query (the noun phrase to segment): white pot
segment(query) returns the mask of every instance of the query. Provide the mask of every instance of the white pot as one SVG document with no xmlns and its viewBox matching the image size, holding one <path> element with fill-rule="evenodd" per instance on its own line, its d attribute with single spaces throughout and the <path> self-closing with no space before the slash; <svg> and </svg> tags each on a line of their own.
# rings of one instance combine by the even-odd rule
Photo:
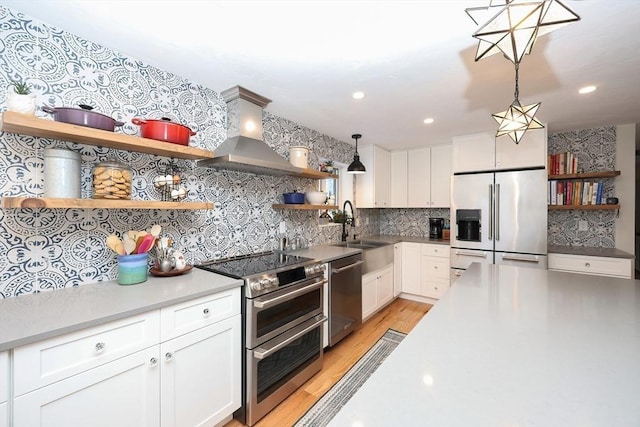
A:
<svg viewBox="0 0 640 427">
<path fill-rule="evenodd" d="M 7 110 L 9 111 L 21 113 L 26 114 L 35 114 L 36 106 L 36 98 L 35 94 L 27 94 L 29 95 L 19 94 L 15 93 L 11 88 L 8 93 L 7 102 Z"/>
<path fill-rule="evenodd" d="M 297 167 L 302 168 L 308 168 L 309 149 L 307 147 L 297 146 L 293 146 L 295 147 L 290 147 L 289 152 L 289 159 L 291 164 Z"/>
</svg>

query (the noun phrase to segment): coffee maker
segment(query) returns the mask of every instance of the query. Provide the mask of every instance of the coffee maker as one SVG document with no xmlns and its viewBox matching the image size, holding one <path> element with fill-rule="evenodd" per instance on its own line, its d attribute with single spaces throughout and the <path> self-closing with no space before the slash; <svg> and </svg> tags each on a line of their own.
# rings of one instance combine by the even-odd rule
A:
<svg viewBox="0 0 640 427">
<path fill-rule="evenodd" d="M 444 218 L 429 218 L 429 238 L 434 239 L 442 239 L 442 232 L 445 222 Z"/>
</svg>

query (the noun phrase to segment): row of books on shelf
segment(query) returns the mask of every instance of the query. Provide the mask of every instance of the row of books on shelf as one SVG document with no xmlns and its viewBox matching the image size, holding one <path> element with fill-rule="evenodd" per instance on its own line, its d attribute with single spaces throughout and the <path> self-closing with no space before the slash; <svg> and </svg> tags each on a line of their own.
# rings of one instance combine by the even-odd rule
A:
<svg viewBox="0 0 640 427">
<path fill-rule="evenodd" d="M 578 160 L 573 153 L 565 152 L 566 153 L 548 154 L 548 170 L 551 175 L 574 174 L 578 173 Z"/>
<path fill-rule="evenodd" d="M 549 180 L 548 205 L 596 205 L 605 204 L 606 198 L 603 198 L 603 192 L 604 188 L 602 181 L 573 181 Z"/>
</svg>

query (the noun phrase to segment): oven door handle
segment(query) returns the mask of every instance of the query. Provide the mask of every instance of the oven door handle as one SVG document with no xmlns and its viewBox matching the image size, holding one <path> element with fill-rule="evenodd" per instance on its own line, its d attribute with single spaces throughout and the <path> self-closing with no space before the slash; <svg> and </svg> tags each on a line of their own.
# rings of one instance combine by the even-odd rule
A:
<svg viewBox="0 0 640 427">
<path fill-rule="evenodd" d="M 309 326 L 300 331 L 291 337 L 269 348 L 259 347 L 253 351 L 253 355 L 255 359 L 262 360 L 275 352 L 288 345 L 292 342 L 299 338 L 323 323 L 328 320 L 323 314 L 321 318 Z"/>
<path fill-rule="evenodd" d="M 332 269 L 331 272 L 333 274 L 340 273 L 344 271 L 348 270 L 364 263 L 365 262 L 361 260 L 354 263 L 347 265 L 347 266 L 336 269 Z"/>
<path fill-rule="evenodd" d="M 312 284 L 276 297 L 265 300 L 254 300 L 253 306 L 260 309 L 269 307 L 278 304 L 282 301 L 290 300 L 302 294 L 307 293 L 323 286 L 328 281 L 323 280 L 321 281 L 315 282 Z"/>
</svg>

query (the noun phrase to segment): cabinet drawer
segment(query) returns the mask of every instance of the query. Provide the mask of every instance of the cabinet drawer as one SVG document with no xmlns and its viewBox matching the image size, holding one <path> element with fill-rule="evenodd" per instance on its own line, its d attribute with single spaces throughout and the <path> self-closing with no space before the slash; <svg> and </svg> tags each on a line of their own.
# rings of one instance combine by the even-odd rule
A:
<svg viewBox="0 0 640 427">
<path fill-rule="evenodd" d="M 240 288 L 233 289 L 192 300 L 161 309 L 161 341 L 165 341 L 214 323 L 240 313 Z"/>
<path fill-rule="evenodd" d="M 8 354 L 7 350 L 0 352 L 0 404 L 8 400 L 8 389 L 9 375 Z M 0 424 L 1 426 L 1 419 Z"/>
<path fill-rule="evenodd" d="M 427 275 L 424 277 L 428 280 L 434 278 L 447 279 L 448 281 L 450 274 L 450 267 L 449 260 L 445 259 L 429 257 L 423 257 L 422 263 L 423 265 L 423 273 Z"/>
<path fill-rule="evenodd" d="M 423 291 L 424 295 L 430 297 L 438 299 L 442 297 L 448 290 L 450 286 L 448 279 L 430 279 L 425 282 Z"/>
<path fill-rule="evenodd" d="M 449 246 L 443 245 L 433 245 L 423 244 L 421 250 L 421 254 L 424 256 L 440 257 L 449 258 L 450 256 L 450 250 Z"/>
<path fill-rule="evenodd" d="M 19 347 L 14 350 L 14 389 L 17 396 L 122 357 L 157 344 L 160 336 L 158 309 L 143 314 L 112 322 Z"/>
<path fill-rule="evenodd" d="M 562 254 L 548 254 L 549 269 L 552 270 L 566 271 L 578 273 L 618 277 L 631 278 L 632 270 L 631 260 L 622 258 L 597 257 Z"/>
</svg>

